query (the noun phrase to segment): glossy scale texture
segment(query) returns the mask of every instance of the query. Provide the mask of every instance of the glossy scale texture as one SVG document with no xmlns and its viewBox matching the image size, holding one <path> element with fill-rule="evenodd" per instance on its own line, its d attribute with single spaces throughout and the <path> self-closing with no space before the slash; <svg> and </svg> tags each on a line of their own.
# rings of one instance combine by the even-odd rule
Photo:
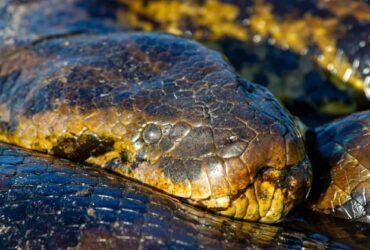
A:
<svg viewBox="0 0 370 250">
<path fill-rule="evenodd" d="M 76 246 L 77 241 L 84 246 L 119 248 L 119 242 L 126 244 L 130 243 L 133 248 L 149 248 L 152 244 L 166 248 L 176 247 L 193 248 L 208 246 L 223 248 L 239 246 L 241 248 L 254 248 L 271 246 L 316 248 L 325 246 L 329 248 L 347 248 L 342 244 L 334 243 L 330 238 L 337 239 L 357 248 L 366 247 L 369 229 L 366 224 L 344 221 L 309 213 L 303 209 L 304 218 L 288 219 L 284 227 L 244 223 L 221 218 L 222 223 L 216 223 L 216 231 L 221 229 L 223 237 L 220 233 L 213 235 L 209 230 L 211 221 L 220 219 L 198 209 L 190 208 L 169 197 L 116 176 L 110 175 L 103 171 L 95 170 L 78 165 L 78 172 L 68 171 L 73 164 L 43 156 L 23 152 L 4 145 L 1 160 L 1 193 L 2 225 L 0 242 L 4 248 L 18 247 L 29 248 L 36 246 Z M 46 75 L 51 72 L 38 71 L 39 62 L 37 55 L 43 55 L 45 49 L 51 51 L 68 46 L 89 37 L 109 40 L 120 35 L 94 36 L 90 33 L 109 33 L 126 29 L 128 26 L 117 25 L 116 6 L 112 1 L 87 1 L 72 0 L 65 2 L 48 0 L 20 1 L 8 1 L 0 2 L 0 39 L 2 43 L 0 50 L 0 61 L 6 62 L 1 70 L 7 74 L 1 76 L 0 81 L 1 88 L 9 87 L 24 77 L 33 79 L 34 74 Z M 93 134 L 85 134 L 81 136 L 70 136 L 59 141 L 52 151 L 61 156 L 80 160 L 92 155 L 105 154 L 107 149 L 113 149 L 114 142 L 110 138 L 97 136 Z M 172 216 L 159 216 L 159 223 L 136 221 L 132 227 L 117 228 L 117 224 L 107 222 L 122 222 L 126 225 L 130 224 L 133 211 L 124 207 L 132 201 L 143 201 L 144 198 L 131 197 L 124 188 L 134 185 L 134 194 L 138 195 L 142 192 L 157 199 L 170 199 L 175 205 L 166 202 L 159 204 L 164 210 L 169 209 Z M 111 209 L 109 203 L 95 203 L 90 192 L 81 191 L 80 184 L 94 189 L 111 189 L 118 186 L 122 193 L 117 197 L 130 197 L 120 204 L 119 210 Z M 141 129 L 143 142 L 154 143 L 163 135 L 160 124 L 151 123 Z M 76 69 L 75 73 L 61 72 L 61 83 L 69 79 L 79 80 L 78 75 L 86 76 L 86 81 L 92 80 L 96 81 L 96 76 L 109 77 L 113 76 Z M 1 129 L 8 132 L 17 127 L 17 122 L 10 123 L 6 104 L 0 113 L 5 122 L 1 123 Z M 38 104 L 30 102 L 29 107 L 38 107 L 28 111 L 28 115 L 39 114 L 49 108 L 42 99 Z M 198 237 L 180 238 L 186 235 L 196 235 L 187 226 L 188 216 L 193 213 L 197 214 L 191 224 L 197 230 L 197 234 L 210 236 L 196 239 Z M 53 202 L 68 197 L 73 199 L 77 196 L 83 196 L 75 208 L 73 203 Z M 84 104 L 89 97 L 89 92 L 84 90 L 78 93 L 79 98 L 69 97 Z M 61 58 L 53 58 L 59 65 L 50 66 L 50 69 L 68 67 Z M 26 134 L 24 143 L 29 143 L 37 131 L 31 127 L 30 132 Z M 104 97 L 110 88 L 97 88 L 95 94 Z M 98 190 L 97 194 L 106 198 L 119 199 L 113 194 L 105 191 L 103 196 Z M 50 145 L 44 142 L 34 146 L 44 152 Z M 180 122 L 175 131 L 187 131 L 188 125 Z M 77 180 L 67 180 L 72 176 L 82 176 L 87 177 L 79 184 Z M 121 159 L 130 160 L 134 159 L 127 152 L 119 155 Z M 118 165 L 120 160 L 113 160 L 107 167 L 111 169 Z M 165 226 L 166 221 L 180 225 L 174 229 Z M 243 88 L 250 84 L 238 78 L 237 83 Z M 96 207 L 105 211 L 104 216 L 96 216 Z M 68 51 L 77 59 L 79 54 L 73 48 Z M 145 159 L 146 153 L 139 153 L 135 160 Z M 141 215 L 146 213 L 140 207 L 132 205 Z M 144 230 L 148 224 L 154 225 L 155 230 Z M 23 208 L 32 215 L 30 220 L 25 216 Z M 177 213 L 182 213 L 184 206 L 186 211 L 177 221 Z M 122 126 L 117 126 L 115 132 L 123 133 Z M 15 97 L 13 101 L 23 103 L 24 99 Z M 158 237 L 158 228 L 163 228 L 162 237 Z M 110 115 L 102 112 L 100 121 Z M 312 227 L 315 232 L 323 232 L 331 237 L 312 232 Z M 43 93 L 52 93 L 52 90 L 45 88 Z M 242 240 L 234 237 L 240 231 Z M 305 220 L 309 221 L 308 232 L 302 230 L 308 226 Z M 93 173 L 92 181 L 88 181 L 90 173 Z M 175 231 L 180 231 L 180 235 L 171 235 Z M 84 228 L 89 228 L 89 232 L 85 235 Z M 105 81 L 95 84 L 105 86 Z M 82 51 L 81 55 L 93 56 Z M 23 170 L 23 165 L 32 165 L 27 168 Z M 81 211 L 69 213 L 70 209 Z M 16 55 L 22 55 L 17 62 Z M 36 118 L 33 122 L 37 123 L 41 121 Z M 230 137 L 231 143 L 237 138 Z M 138 139 L 137 134 L 130 139 Z M 71 126 L 71 130 L 80 128 Z M 104 230 L 99 224 L 105 224 Z M 45 119 L 40 124 L 49 122 Z M 233 226 L 224 228 L 225 224 Z M 104 58 L 110 56 L 103 53 Z M 57 161 L 58 169 L 54 169 Z M 178 228 L 186 228 L 183 232 Z M 12 70 L 17 67 L 22 70 Z M 104 101 L 98 104 L 104 106 Z M 54 51 L 55 56 L 60 52 Z M 45 64 L 40 67 L 48 68 Z M 16 209 L 21 202 L 20 209 Z M 43 212 L 44 208 L 50 212 Z M 92 73 L 92 78 L 87 78 Z M 358 48 L 356 44 L 352 48 Z M 46 19 L 50 21 L 41 22 Z"/>
<path fill-rule="evenodd" d="M 315 184 L 313 187 L 314 192 L 317 197 L 313 199 L 313 210 L 320 211 L 329 214 L 333 214 L 338 217 L 370 223 L 370 111 L 363 111 L 365 112 L 356 113 L 323 126 L 316 128 L 310 145 L 312 157 L 314 160 Z"/>
<path fill-rule="evenodd" d="M 366 228 L 357 227 L 358 233 L 353 234 L 353 227 L 343 226 L 342 221 L 318 220 L 319 216 L 314 215 L 313 231 L 311 224 L 301 219 L 288 221 L 285 225 L 273 226 L 232 220 L 190 207 L 170 197 L 142 185 L 104 171 L 14 147 L 0 143 L 0 248 L 12 249 L 16 248 L 31 249 L 44 247 L 65 249 L 69 247 L 80 249 L 151 249 L 200 249 L 204 248 L 221 249 L 299 248 L 312 249 L 322 248 L 331 249 L 348 249 L 352 246 L 358 249 L 367 244 L 360 239 L 366 239 Z M 297 231 L 291 227 L 301 228 Z"/>
</svg>

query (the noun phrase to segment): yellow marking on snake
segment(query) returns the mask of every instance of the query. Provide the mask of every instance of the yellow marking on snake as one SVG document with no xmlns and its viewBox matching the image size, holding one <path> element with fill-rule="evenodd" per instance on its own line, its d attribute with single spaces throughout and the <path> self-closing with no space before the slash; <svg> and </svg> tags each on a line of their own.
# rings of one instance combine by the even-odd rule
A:
<svg viewBox="0 0 370 250">
<path fill-rule="evenodd" d="M 321 5 L 327 7 L 339 16 L 324 18 L 307 13 L 301 19 L 286 17 L 280 21 L 274 16 L 272 5 L 263 0 L 255 0 L 254 4 L 250 6 L 251 14 L 249 19 L 241 20 L 237 19 L 239 13 L 247 10 L 241 10 L 237 5 L 229 3 L 222 3 L 216 0 L 207 0 L 202 4 L 192 1 L 174 0 L 140 1 L 119 0 L 127 6 L 129 10 L 118 11 L 118 17 L 124 23 L 128 23 L 135 27 L 139 27 L 146 31 L 161 30 L 178 35 L 189 35 L 189 28 L 185 25 L 188 19 L 195 27 L 190 29 L 192 38 L 199 40 L 215 40 L 226 37 L 230 37 L 242 41 L 259 41 L 263 39 L 272 39 L 280 48 L 289 49 L 299 54 L 306 54 L 312 41 L 320 48 L 321 53 L 314 57 L 315 61 L 338 79 L 334 83 L 341 89 L 354 90 L 362 93 L 364 82 L 356 68 L 336 46 L 336 41 L 341 28 L 338 18 L 349 13 L 354 13 L 361 20 L 370 20 L 370 12 L 365 11 L 370 9 L 365 3 L 341 1 L 337 2 L 332 1 L 322 1 Z M 154 26 L 150 21 L 142 20 L 139 16 L 145 16 L 159 24 L 159 28 Z M 207 27 L 206 32 L 202 28 Z"/>
<path fill-rule="evenodd" d="M 242 24 L 236 24 L 235 20 L 239 13 L 239 9 L 235 6 L 231 4 L 227 4 L 216 1 L 206 1 L 204 5 L 200 5 L 190 2 L 184 3 L 180 1 L 156 1 L 146 4 L 142 1 L 122 1 L 125 3 L 129 4 L 133 11 L 134 12 L 118 12 L 118 17 L 123 23 L 127 22 L 141 27 L 146 31 L 152 31 L 154 28 L 152 23 L 143 21 L 138 19 L 136 13 L 142 13 L 151 17 L 160 22 L 162 28 L 170 33 L 178 35 L 182 35 L 184 31 L 181 20 L 182 16 L 187 16 L 193 18 L 198 25 L 206 27 L 210 29 L 212 39 L 218 39 L 227 36 L 234 37 L 243 40 L 247 40 L 247 34 L 244 32 Z M 195 30 L 193 36 L 198 39 L 204 36 L 203 32 L 200 30 Z"/>
<path fill-rule="evenodd" d="M 99 138 L 109 137 L 115 142 L 112 150 L 102 155 L 89 157 L 85 162 L 93 165 L 106 167 L 108 162 L 121 157 L 121 151 L 129 152 L 128 164 L 134 162 L 136 149 L 131 140 L 127 139 L 127 135 L 133 133 L 130 129 L 130 125 L 135 124 L 134 115 L 114 108 L 97 110 L 86 114 L 80 113 L 69 107 L 63 107 L 59 111 L 38 113 L 31 118 L 19 117 L 19 124 L 12 134 L 0 132 L 0 140 L 23 147 L 53 154 L 54 146 L 60 146 L 60 138 L 77 138 L 83 135 L 93 135 Z M 285 188 L 277 188 L 269 181 L 256 180 L 252 186 L 246 188 L 243 195 L 233 200 L 230 199 L 228 188 L 220 186 L 210 186 L 214 190 L 209 189 L 210 184 L 203 181 L 208 178 L 200 178 L 191 183 L 187 182 L 175 183 L 165 175 L 163 171 L 156 166 L 155 161 L 147 160 L 153 164 L 147 163 L 135 169 L 130 167 L 115 167 L 110 169 L 119 174 L 134 179 L 178 197 L 192 198 L 191 203 L 209 208 L 216 208 L 221 214 L 241 219 L 270 223 L 278 220 L 287 213 L 291 208 L 285 204 L 285 197 L 295 195 Z M 279 178 L 281 173 L 273 170 L 271 178 Z M 73 152 L 74 148 L 63 148 L 66 154 Z M 243 178 L 250 179 L 243 174 Z"/>
</svg>

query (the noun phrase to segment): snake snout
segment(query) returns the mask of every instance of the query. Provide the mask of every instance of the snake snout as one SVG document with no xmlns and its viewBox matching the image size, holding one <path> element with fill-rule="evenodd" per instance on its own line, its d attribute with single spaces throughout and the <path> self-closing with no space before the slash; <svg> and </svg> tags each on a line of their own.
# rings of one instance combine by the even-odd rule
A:
<svg viewBox="0 0 370 250">
<path fill-rule="evenodd" d="M 218 131 L 208 126 L 193 126 L 187 122 L 181 121 L 174 124 L 148 124 L 142 129 L 141 139 L 145 145 L 148 158 L 134 169 L 134 178 L 164 191 L 175 196 L 183 198 L 192 204 L 206 208 L 222 214 L 241 219 L 271 223 L 279 220 L 287 214 L 295 204 L 304 199 L 309 189 L 311 177 L 310 172 L 310 166 L 306 158 L 302 141 L 290 131 L 280 129 L 275 125 L 267 132 L 256 131 L 249 141 L 243 139 L 243 134 L 237 128 L 233 131 Z"/>
<path fill-rule="evenodd" d="M 310 188 L 311 182 L 311 169 L 303 148 L 302 142 L 292 137 L 288 133 L 284 135 L 270 134 L 262 135 L 257 139 L 249 144 L 245 151 L 238 157 L 224 160 L 227 171 L 229 184 L 235 187 L 234 191 L 231 195 L 229 207 L 219 211 L 222 214 L 241 219 L 270 223 L 278 221 L 286 215 L 297 204 L 304 199 Z"/>
</svg>

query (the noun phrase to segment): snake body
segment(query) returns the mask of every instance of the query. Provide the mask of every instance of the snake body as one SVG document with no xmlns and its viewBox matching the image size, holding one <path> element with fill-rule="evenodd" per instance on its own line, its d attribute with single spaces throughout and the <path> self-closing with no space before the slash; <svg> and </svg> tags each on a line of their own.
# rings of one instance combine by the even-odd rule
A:
<svg viewBox="0 0 370 250">
<path fill-rule="evenodd" d="M 315 128 L 314 136 L 310 145 L 312 157 L 315 161 L 314 165 L 316 165 L 314 192 L 317 197 L 313 199 L 313 210 L 320 211 L 326 213 L 333 214 L 338 217 L 361 221 L 369 223 L 370 221 L 369 205 L 370 195 L 370 132 L 370 111 L 356 113 L 323 126 Z"/>
<path fill-rule="evenodd" d="M 162 249 L 200 249 L 204 248 L 225 249 L 316 248 L 341 249 L 360 248 L 366 249 L 369 231 L 365 224 L 349 224 L 336 218 L 321 217 L 316 214 L 311 215 L 304 219 L 291 220 L 279 225 L 271 225 L 238 221 L 214 215 L 187 205 L 152 189 L 97 168 L 93 168 L 0 143 L 0 229 L 0 248 L 5 249 L 36 249 L 40 248 L 77 249 L 147 249 L 151 248 Z"/>
<path fill-rule="evenodd" d="M 96 1 L 89 3 L 77 0 L 62 4 L 53 0 L 22 2 L 7 0 L 0 3 L 0 42 L 0 141 L 101 167 L 140 182 L 200 207 L 234 218 L 271 223 L 280 220 L 306 197 L 312 183 L 312 171 L 305 152 L 302 135 L 289 115 L 268 90 L 241 78 L 220 54 L 192 41 L 161 33 L 117 32 L 127 29 L 116 22 L 115 18 L 122 17 L 115 4 Z M 314 171 L 324 160 L 330 162 L 332 184 L 318 201 L 312 201 L 314 209 L 355 220 L 368 221 L 368 141 L 367 136 L 369 112 L 364 112 L 316 129 L 312 140 L 317 150 L 314 157 L 320 160 Z M 18 169 L 23 172 L 24 161 L 31 163 L 37 159 L 21 150 L 9 149 L 4 145 L 1 153 L 5 158 L 0 165 L 7 165 L 10 158 L 10 166 L 2 168 L 3 194 L 9 197 L 11 190 L 20 186 L 28 202 L 33 202 L 37 195 L 22 188 L 27 185 L 34 193 L 40 180 L 32 182 L 34 173 L 26 173 L 18 186 Z M 95 210 L 89 210 L 89 205 L 82 205 L 83 212 L 76 215 L 75 225 L 85 226 L 93 221 Z M 7 226 L 12 220 L 12 213 L 6 213 L 12 206 L 17 207 L 21 199 L 17 192 L 16 200 L 2 199 L 10 206 L 3 206 L 4 214 L 0 219 Z M 4 231 L 9 243 L 19 232 L 9 227 Z M 61 17 L 42 24 L 32 13 L 40 10 L 40 21 L 54 15 Z M 45 179 L 49 186 L 57 184 L 64 178 L 57 175 Z M 108 229 L 97 232 L 111 239 L 114 225 L 109 223 Z M 354 123 L 361 128 L 351 132 L 350 138 L 340 131 L 347 127 L 352 128 Z M 69 213 L 71 208 L 52 203 L 52 214 L 60 207 L 60 211 Z M 355 73 L 347 86 L 355 86 L 362 78 Z M 63 165 L 60 171 L 67 179 L 74 175 Z M 124 208 L 110 209 L 102 220 L 109 221 L 108 217 Z M 130 234 L 143 228 L 136 219 L 133 228 L 126 233 Z M 340 185 L 349 175 L 353 176 L 350 185 Z M 117 225 L 132 215 L 124 214 L 122 220 L 116 218 Z M 41 202 L 54 202 L 48 194 Z M 52 233 L 45 236 L 45 244 L 49 244 Z M 78 238 L 91 242 L 89 234 Z M 166 241 L 155 234 L 156 243 Z M 98 181 L 97 187 L 112 184 Z M 32 169 L 43 176 L 45 167 L 39 171 Z M 33 225 L 20 219 L 19 224 Z M 136 245 L 139 238 L 130 237 Z M 46 163 L 52 170 L 55 163 Z M 138 209 L 138 217 L 145 212 Z M 234 242 L 241 242 L 239 238 L 232 238 Z M 38 242 L 27 239 L 31 245 Z M 85 191 L 71 195 L 84 195 Z M 121 227 L 118 234 L 125 234 Z M 231 221 L 223 218 L 221 223 Z M 41 242 L 43 237 L 34 237 Z M 16 245 L 26 242 L 21 239 Z M 285 241 L 290 237 L 282 236 Z M 301 238 L 299 242 L 307 242 Z"/>
</svg>

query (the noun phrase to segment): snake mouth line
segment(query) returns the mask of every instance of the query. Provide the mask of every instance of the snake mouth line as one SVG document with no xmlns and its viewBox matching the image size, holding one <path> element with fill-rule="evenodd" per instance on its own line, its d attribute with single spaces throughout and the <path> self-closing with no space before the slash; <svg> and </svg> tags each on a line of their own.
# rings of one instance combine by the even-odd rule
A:
<svg viewBox="0 0 370 250">
<path fill-rule="evenodd" d="M 288 214 L 294 205 L 304 200 L 311 184 L 310 176 L 308 172 L 310 166 L 306 158 L 298 164 L 281 169 L 276 169 L 272 167 L 264 167 L 260 169 L 251 183 L 250 183 L 233 195 L 225 196 L 215 198 L 207 197 L 209 198 L 195 200 L 190 197 L 181 197 L 169 189 L 165 185 L 161 186 L 147 180 L 138 178 L 138 176 L 131 176 L 134 180 L 147 185 L 176 198 L 203 209 L 212 211 L 215 213 L 242 220 L 257 221 L 265 223 L 274 223 L 279 221 Z M 117 171 L 119 168 L 114 171 L 127 176 L 127 174 Z"/>
<path fill-rule="evenodd" d="M 116 171 L 120 168 L 107 168 L 106 170 L 113 173 L 118 174 L 122 177 L 144 185 L 149 188 L 168 195 L 173 198 L 194 206 L 204 211 L 210 211 L 217 214 L 233 218 L 239 220 L 257 221 L 265 223 L 275 223 L 280 221 L 290 210 L 293 205 L 297 202 L 296 199 L 304 199 L 301 197 L 295 197 L 297 192 L 299 195 L 299 190 L 295 190 L 292 186 L 292 182 L 296 183 L 294 177 L 289 181 L 289 170 L 276 170 L 272 167 L 262 167 L 258 173 L 255 179 L 243 189 L 239 190 L 237 194 L 231 196 L 227 196 L 214 199 L 210 198 L 201 200 L 194 200 L 174 195 L 163 189 L 144 182 L 135 177 L 128 176 L 120 171 Z M 274 172 L 276 175 L 278 171 L 281 176 L 276 187 L 271 187 L 277 183 L 271 184 L 267 189 L 265 181 L 265 188 L 260 188 L 262 183 L 261 180 L 264 172 Z M 277 205 L 281 209 L 276 210 Z M 226 203 L 228 207 L 224 208 Z M 274 212 L 270 212 L 270 210 L 275 210 Z M 271 182 L 272 180 L 267 181 Z"/>
<path fill-rule="evenodd" d="M 191 198 L 193 190 L 187 195 L 188 191 L 183 189 L 185 185 L 174 184 L 172 179 L 165 172 L 163 167 L 158 167 L 159 161 L 156 167 L 147 162 L 137 162 L 135 157 L 131 157 L 128 145 L 124 150 L 115 148 L 115 138 L 97 136 L 99 135 L 85 133 L 77 137 L 60 137 L 54 147 L 51 148 L 51 153 L 57 156 L 101 167 L 154 189 L 201 208 L 209 210 L 219 214 L 238 219 L 268 223 L 273 223 L 278 221 L 285 216 L 297 201 L 303 200 L 302 194 L 306 194 L 310 183 L 305 178 L 310 176 L 306 174 L 308 164 L 304 159 L 301 163 L 281 168 L 276 168 L 269 166 L 260 167 L 253 175 L 249 174 L 250 182 L 243 187 L 241 187 L 233 194 L 221 196 L 220 195 L 214 196 L 210 190 L 218 189 L 212 186 L 206 174 L 202 176 L 207 179 L 208 187 L 210 191 L 209 196 L 202 198 L 195 199 Z M 174 168 L 172 172 L 176 170 L 176 166 L 170 166 L 167 168 Z M 91 159 L 100 159 L 100 161 L 91 161 Z M 194 187 L 194 183 L 190 182 L 190 187 Z M 197 176 L 199 179 L 202 175 Z M 244 168 L 248 169 L 245 165 Z"/>
<path fill-rule="evenodd" d="M 213 198 L 211 193 L 210 197 L 201 199 L 186 198 L 176 194 L 186 193 L 186 191 L 172 191 L 164 186 L 159 187 L 154 183 L 149 181 L 143 177 L 140 172 L 140 162 L 135 161 L 130 163 L 129 160 L 130 156 L 128 151 L 121 151 L 119 158 L 113 158 L 105 164 L 104 168 L 141 183 L 165 193 L 199 207 L 209 209 L 217 213 L 240 219 L 265 222 L 269 223 L 279 221 L 291 208 L 299 197 L 295 197 L 300 184 L 294 175 L 289 172 L 295 166 L 288 166 L 282 169 L 277 169 L 270 166 L 261 167 L 255 174 L 250 183 L 243 188 L 239 189 L 235 194 Z M 81 137 L 76 141 L 69 139 L 65 139 L 60 143 L 53 150 L 54 154 L 66 158 L 79 159 L 88 152 L 93 156 L 97 156 L 111 153 L 114 143 L 113 139 L 90 136 L 86 135 Z M 62 145 L 66 148 L 74 148 L 73 154 L 67 155 L 63 155 Z M 94 145 L 87 149 L 86 145 Z M 195 185 L 190 181 L 191 188 Z M 298 192 L 306 193 L 304 189 Z"/>
<path fill-rule="evenodd" d="M 238 189 L 236 193 L 222 196 L 214 196 L 211 191 L 218 188 L 212 187 L 207 175 L 198 174 L 198 179 L 188 180 L 190 179 L 176 180 L 175 176 L 167 175 L 164 167 L 158 167 L 160 161 L 153 165 L 147 162 L 129 162 L 130 155 L 125 150 L 126 154 L 119 153 L 120 157 L 111 159 L 104 164 L 100 163 L 91 165 L 102 166 L 108 170 L 150 187 L 203 209 L 207 209 L 219 214 L 238 219 L 268 223 L 272 223 L 277 222 L 287 214 L 295 204 L 305 199 L 305 194 L 307 194 L 311 181 L 309 171 L 309 164 L 305 158 L 297 164 L 280 168 L 276 168 L 269 166 L 260 167 L 246 186 Z M 200 182 L 207 183 L 210 193 L 205 198 L 197 198 L 193 197 L 193 192 L 196 192 Z M 176 163 L 172 162 L 175 165 L 167 166 L 176 172 Z M 117 155 L 108 151 L 107 155 Z M 106 138 L 105 142 L 110 142 Z"/>
<path fill-rule="evenodd" d="M 238 219 L 253 221 L 257 221 L 265 223 L 274 223 L 278 222 L 287 215 L 294 205 L 301 202 L 306 199 L 309 189 L 312 179 L 303 179 L 300 175 L 302 172 L 307 171 L 308 166 L 306 160 L 304 160 L 297 165 L 291 166 L 281 170 L 277 170 L 272 167 L 267 166 L 260 169 L 253 181 L 235 195 L 230 198 L 230 206 L 225 210 L 213 209 L 218 213 Z"/>
</svg>

